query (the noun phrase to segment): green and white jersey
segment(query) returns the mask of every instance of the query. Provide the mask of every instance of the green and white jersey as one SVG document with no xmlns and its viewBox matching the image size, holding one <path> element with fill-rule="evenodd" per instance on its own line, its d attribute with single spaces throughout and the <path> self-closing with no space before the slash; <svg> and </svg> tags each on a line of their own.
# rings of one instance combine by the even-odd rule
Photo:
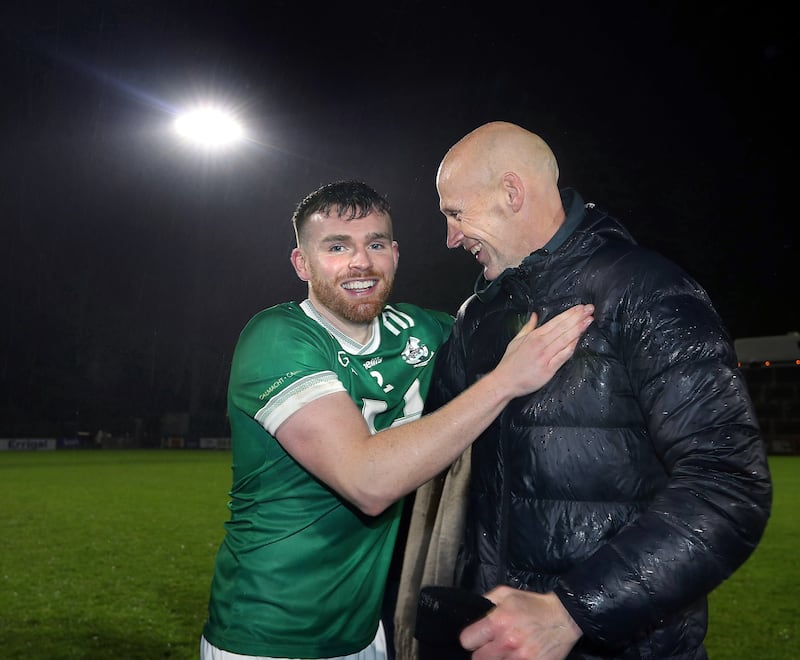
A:
<svg viewBox="0 0 800 660">
<path fill-rule="evenodd" d="M 372 641 L 378 625 L 383 594 L 401 513 L 399 502 L 376 517 L 366 516 L 303 468 L 283 448 L 273 435 L 281 423 L 305 404 L 333 392 L 347 391 L 374 432 L 419 418 L 432 376 L 433 358 L 452 328 L 451 316 L 402 303 L 387 306 L 373 322 L 372 337 L 366 345 L 358 344 L 333 327 L 308 302 L 281 304 L 258 313 L 242 331 L 233 356 L 228 394 L 228 408 L 232 435 L 233 481 L 226 533 L 217 556 L 204 635 L 215 646 L 238 654 L 298 658 L 332 657 L 357 652 Z"/>
</svg>

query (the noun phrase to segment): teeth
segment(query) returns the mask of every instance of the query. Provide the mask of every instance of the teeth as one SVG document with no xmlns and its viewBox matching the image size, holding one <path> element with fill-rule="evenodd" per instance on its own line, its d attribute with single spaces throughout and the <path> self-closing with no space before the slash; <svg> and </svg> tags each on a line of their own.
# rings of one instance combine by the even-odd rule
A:
<svg viewBox="0 0 800 660">
<path fill-rule="evenodd" d="M 471 248 L 470 251 L 473 256 L 477 256 L 477 254 L 481 251 L 481 247 L 482 247 L 480 243 L 478 243 Z"/>
<path fill-rule="evenodd" d="M 373 286 L 377 283 L 377 280 L 364 280 L 360 281 L 353 281 L 342 284 L 343 288 L 350 290 L 362 290 L 367 289 Z"/>
</svg>

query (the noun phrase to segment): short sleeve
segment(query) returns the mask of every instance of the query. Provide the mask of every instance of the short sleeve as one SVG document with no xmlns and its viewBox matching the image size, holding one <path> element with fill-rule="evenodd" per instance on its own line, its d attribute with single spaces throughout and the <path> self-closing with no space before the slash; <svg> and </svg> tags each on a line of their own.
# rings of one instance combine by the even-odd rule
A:
<svg viewBox="0 0 800 660">
<path fill-rule="evenodd" d="M 256 420 L 271 434 L 293 413 L 311 401 L 334 392 L 346 390 L 331 367 L 336 357 L 330 346 L 330 340 L 315 328 L 301 311 L 279 306 L 262 312 L 251 320 L 241 333 L 233 357 L 229 388 L 230 403 Z"/>
</svg>

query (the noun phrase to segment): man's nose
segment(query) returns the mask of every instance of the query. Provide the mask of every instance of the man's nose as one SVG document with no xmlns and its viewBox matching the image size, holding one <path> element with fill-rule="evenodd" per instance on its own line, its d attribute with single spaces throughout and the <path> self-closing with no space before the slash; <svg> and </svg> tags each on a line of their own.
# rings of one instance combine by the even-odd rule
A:
<svg viewBox="0 0 800 660">
<path fill-rule="evenodd" d="M 371 265 L 370 257 L 368 251 L 363 248 L 356 248 L 351 255 L 350 264 L 351 268 L 362 270 L 363 269 L 368 269 Z"/>
<path fill-rule="evenodd" d="M 459 223 L 451 219 L 447 219 L 447 238 L 446 243 L 448 248 L 452 249 L 461 246 L 464 236 L 461 231 Z"/>
</svg>

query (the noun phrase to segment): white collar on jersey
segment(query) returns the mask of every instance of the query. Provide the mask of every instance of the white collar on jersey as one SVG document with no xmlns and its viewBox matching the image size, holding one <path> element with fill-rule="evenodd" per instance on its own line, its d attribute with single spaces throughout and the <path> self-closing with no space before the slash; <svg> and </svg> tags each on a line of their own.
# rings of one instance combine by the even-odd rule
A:
<svg viewBox="0 0 800 660">
<path fill-rule="evenodd" d="M 354 355 L 369 354 L 377 350 L 380 345 L 380 339 L 379 322 L 377 317 L 371 322 L 371 335 L 369 340 L 363 345 L 349 337 L 340 330 L 334 326 L 322 315 L 317 310 L 308 298 L 299 304 L 304 313 L 324 328 L 342 347 L 347 352 Z"/>
</svg>

